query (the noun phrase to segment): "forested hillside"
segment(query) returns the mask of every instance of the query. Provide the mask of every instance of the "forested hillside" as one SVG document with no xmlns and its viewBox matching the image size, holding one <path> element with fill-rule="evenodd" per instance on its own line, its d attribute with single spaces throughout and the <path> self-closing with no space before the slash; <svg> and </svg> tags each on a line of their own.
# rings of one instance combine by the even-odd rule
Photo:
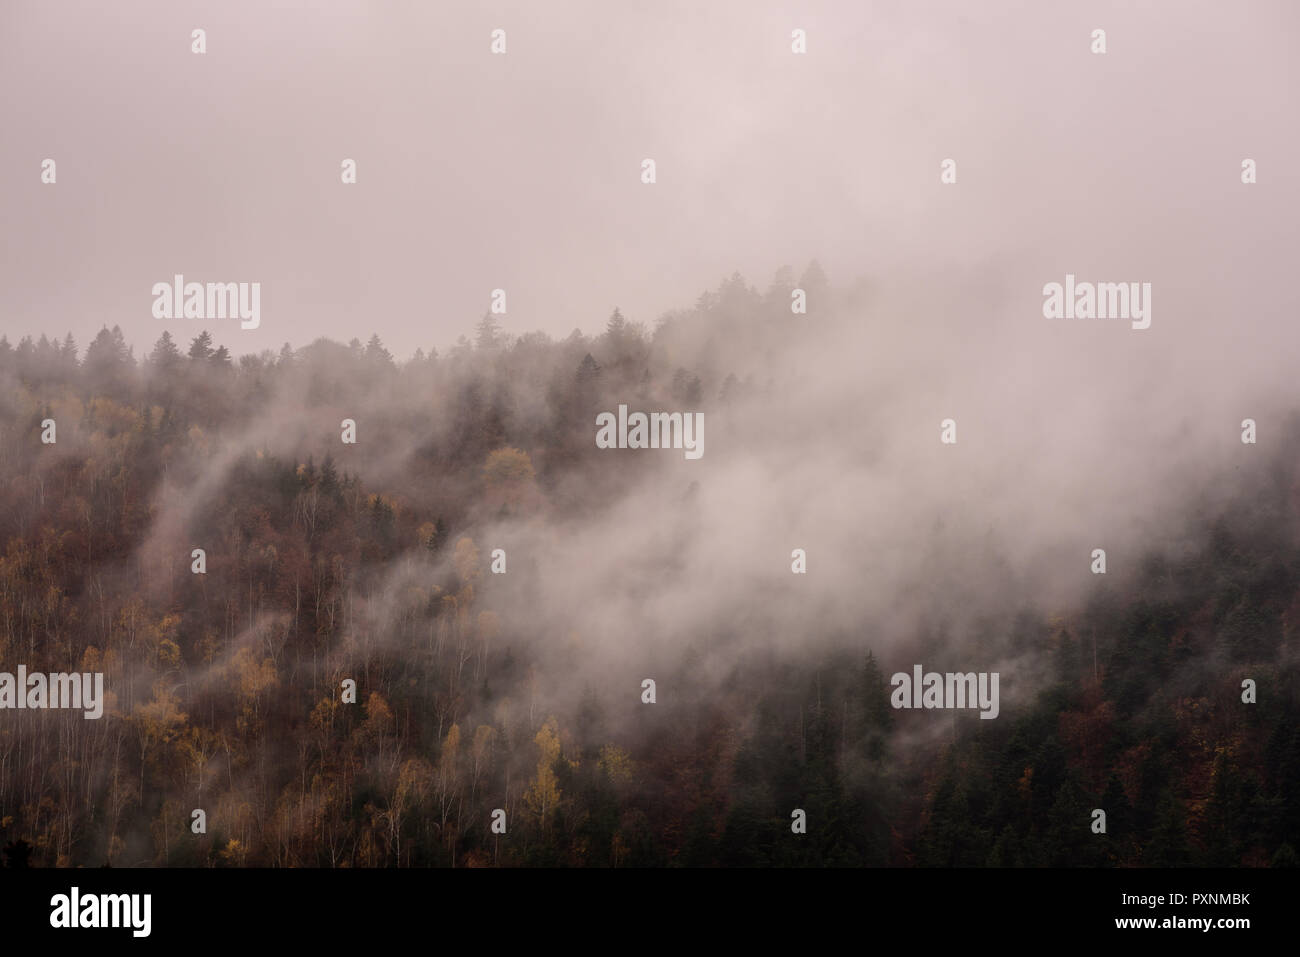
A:
<svg viewBox="0 0 1300 957">
<path fill-rule="evenodd" d="M 745 866 L 756 865 L 1001 866 L 1294 865 L 1300 834 L 1300 717 L 1295 646 L 1300 620 L 1300 419 L 1273 425 L 1274 445 L 1203 498 L 1188 495 L 1164 545 L 1104 577 L 1077 604 L 1057 606 L 1011 590 L 964 617 L 949 604 L 881 623 L 792 588 L 787 540 L 772 546 L 774 575 L 747 582 L 746 601 L 719 613 L 685 611 L 677 596 L 733 587 L 738 573 L 699 558 L 711 479 L 679 454 L 597 450 L 594 416 L 619 405 L 706 413 L 707 463 L 726 457 L 760 431 L 752 411 L 781 403 L 782 381 L 817 371 L 792 367 L 777 343 L 796 278 L 786 270 L 762 293 L 736 277 L 649 329 L 615 312 L 598 336 L 506 335 L 490 315 L 452 349 L 396 361 L 380 341 L 314 342 L 232 359 L 231 343 L 175 322 L 147 347 L 106 328 L 82 351 L 72 339 L 0 342 L 0 670 L 103 672 L 108 705 L 99 721 L 75 711 L 0 711 L 0 836 L 7 866 Z M 1007 665 L 1001 716 L 893 710 L 888 677 L 918 661 L 974 668 L 969 649 Z M 637 554 L 563 544 L 572 529 L 609 535 Z M 797 282 L 817 297 L 828 285 L 815 264 Z M 810 321 L 833 350 L 837 326 L 823 315 Z M 1088 829 L 1092 808 L 1106 809 L 1107 834 Z M 641 621 L 670 636 L 662 646 L 636 631 Z M 806 811 L 808 833 L 791 833 L 792 810 Z M 641 700 L 644 675 L 657 680 L 656 703 Z M 339 441 L 342 420 L 355 421 L 357 443 Z M 1258 703 L 1242 703 L 1243 679 L 1257 683 Z M 491 831 L 493 810 L 505 810 L 506 834 Z M 618 615 L 594 595 L 618 590 Z M 206 832 L 191 831 L 193 810 L 205 811 Z M 773 516 L 754 514 L 757 537 Z M 508 570 L 490 568 L 498 547 Z"/>
</svg>

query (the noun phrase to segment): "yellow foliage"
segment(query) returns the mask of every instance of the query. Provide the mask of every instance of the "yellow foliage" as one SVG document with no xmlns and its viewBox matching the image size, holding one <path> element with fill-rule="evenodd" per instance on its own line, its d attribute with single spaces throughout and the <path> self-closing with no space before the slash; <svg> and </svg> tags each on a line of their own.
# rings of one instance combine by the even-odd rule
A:
<svg viewBox="0 0 1300 957">
<path fill-rule="evenodd" d="M 187 436 L 192 446 L 202 453 L 206 453 L 209 448 L 209 442 L 203 430 L 198 425 L 192 425 L 188 431 Z"/>
<path fill-rule="evenodd" d="M 119 404 L 108 398 L 93 398 L 90 403 L 90 416 L 97 431 L 109 434 L 139 430 L 140 416 L 135 410 Z"/>
<path fill-rule="evenodd" d="M 366 706 L 367 717 L 363 725 L 366 732 L 377 736 L 388 732 L 392 727 L 394 720 L 394 715 L 385 698 L 377 692 L 371 692 L 367 699 Z"/>
<path fill-rule="evenodd" d="M 560 743 L 557 720 L 551 716 L 538 732 L 534 739 L 539 749 L 540 755 L 536 777 L 524 795 L 525 805 L 537 816 L 545 829 L 561 797 L 558 781 L 553 769 L 560 753 Z"/>
<path fill-rule="evenodd" d="M 598 760 L 598 765 L 615 785 L 627 783 L 632 779 L 634 768 L 633 762 L 628 752 L 612 744 L 608 744 L 602 747 Z"/>
<path fill-rule="evenodd" d="M 427 762 L 419 758 L 405 760 L 400 770 L 393 802 L 396 808 L 403 809 L 423 801 L 431 784 L 432 776 L 432 769 Z"/>
<path fill-rule="evenodd" d="M 320 700 L 311 713 L 309 721 L 312 727 L 324 734 L 328 734 L 332 728 L 333 720 L 338 704 L 333 697 L 327 696 Z"/>
<path fill-rule="evenodd" d="M 471 539 L 466 536 L 457 541 L 454 554 L 454 563 L 458 574 L 463 582 L 470 583 L 479 576 L 479 552 Z"/>
<path fill-rule="evenodd" d="M 442 747 L 442 760 L 448 760 L 449 756 L 453 760 L 459 749 L 460 732 L 457 724 L 452 724 L 444 741 Z"/>
<path fill-rule="evenodd" d="M 180 667 L 181 657 L 179 646 L 174 642 L 169 639 L 164 638 L 159 643 L 157 651 L 159 665 L 174 668 Z"/>
<path fill-rule="evenodd" d="M 476 728 L 471 746 L 471 753 L 475 761 L 480 763 L 489 755 L 492 742 L 496 735 L 495 729 L 488 725 L 481 725 Z"/>
<path fill-rule="evenodd" d="M 560 750 L 560 741 L 558 733 L 558 723 L 555 717 L 551 715 L 541 727 L 534 739 L 539 748 L 541 761 L 548 765 L 553 764 L 558 758 Z"/>
<path fill-rule="evenodd" d="M 240 693 L 243 698 L 248 699 L 255 698 L 263 692 L 272 688 L 279 682 L 272 659 L 264 658 L 259 662 L 251 648 L 245 647 L 238 651 L 232 661 L 231 668 L 238 677 Z"/>
<path fill-rule="evenodd" d="M 179 667 L 181 662 L 181 654 L 176 638 L 179 632 L 180 620 L 180 615 L 171 614 L 165 616 L 154 626 L 150 630 L 150 635 L 159 666 L 174 668 Z"/>
<path fill-rule="evenodd" d="M 487 485 L 494 486 L 534 480 L 535 473 L 528 453 L 516 448 L 506 447 L 494 451 L 489 454 L 483 471 Z"/>
<path fill-rule="evenodd" d="M 220 858 L 226 863 L 235 866 L 243 866 L 245 860 L 247 855 L 247 850 L 238 839 L 231 839 L 227 844 L 219 853 Z"/>
<path fill-rule="evenodd" d="M 240 711 L 235 723 L 241 732 L 257 730 L 260 726 L 260 704 L 263 693 L 276 686 L 279 682 L 273 662 L 269 657 L 258 661 L 252 649 L 246 646 L 235 654 L 228 668 L 238 679 Z"/>
<path fill-rule="evenodd" d="M 165 680 L 160 680 L 154 683 L 154 700 L 147 704 L 137 705 L 134 715 L 141 735 L 146 742 L 155 741 L 164 744 L 170 743 L 184 729 L 187 715 L 177 709 L 178 699 L 167 689 Z"/>
</svg>

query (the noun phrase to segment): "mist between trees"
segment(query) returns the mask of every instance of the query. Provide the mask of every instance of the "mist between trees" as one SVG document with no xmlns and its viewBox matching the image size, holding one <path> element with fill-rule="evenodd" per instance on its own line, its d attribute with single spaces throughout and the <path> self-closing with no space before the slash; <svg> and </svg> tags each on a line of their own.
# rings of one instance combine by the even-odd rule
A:
<svg viewBox="0 0 1300 957">
<path fill-rule="evenodd" d="M 0 711 L 0 834 L 9 866 L 100 865 L 311 866 L 670 865 L 1291 865 L 1300 835 L 1300 734 L 1296 674 L 1300 425 L 1275 383 L 1241 380 L 1190 406 L 1176 384 L 1127 366 L 1091 405 L 1047 385 L 1087 380 L 1090 367 L 1048 357 L 1027 389 L 989 385 L 990 359 L 1011 354 L 1012 326 L 987 325 L 987 342 L 950 342 L 910 318 L 939 307 L 922 288 L 832 287 L 815 264 L 757 291 L 738 275 L 649 327 L 615 311 L 597 335 L 507 334 L 490 315 L 444 356 L 432 349 L 397 362 L 380 340 L 315 343 L 237 358 L 208 334 L 176 321 L 144 355 L 107 328 L 81 354 L 72 339 L 0 341 L 0 543 L 0 665 L 105 674 L 104 719 L 53 711 Z M 891 709 L 887 677 L 918 662 L 939 671 L 1001 673 L 1000 714 Z M 702 411 L 709 420 L 709 454 L 596 448 L 596 415 L 624 404 L 637 411 Z M 1232 425 L 1252 413 L 1269 441 L 1244 449 Z M 1092 548 L 1108 549 L 1108 574 L 1089 573 Z M 957 420 L 957 444 L 939 443 L 941 418 Z M 1108 833 L 1089 831 L 1091 809 L 1107 810 Z M 794 288 L 806 291 L 808 315 L 790 315 Z M 1258 682 L 1258 703 L 1241 702 L 1244 678 Z M 795 548 L 807 552 L 807 573 L 790 572 Z M 1132 421 L 1135 389 L 1153 416 Z M 354 420 L 356 444 L 340 441 L 342 420 Z M 491 832 L 493 810 L 505 810 L 506 833 Z M 792 832 L 793 810 L 806 812 L 807 833 Z M 642 701 L 643 679 L 656 681 L 655 703 Z"/>
</svg>

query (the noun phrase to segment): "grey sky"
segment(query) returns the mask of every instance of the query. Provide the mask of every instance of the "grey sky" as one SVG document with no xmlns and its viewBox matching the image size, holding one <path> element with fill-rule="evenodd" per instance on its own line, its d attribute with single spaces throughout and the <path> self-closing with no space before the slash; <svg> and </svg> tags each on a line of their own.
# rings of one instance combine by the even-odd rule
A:
<svg viewBox="0 0 1300 957">
<path fill-rule="evenodd" d="M 43 3 L 9 1 L 0 6 L 0 196 L 4 241 L 0 265 L 0 333 L 73 333 L 83 348 L 101 324 L 120 324 L 139 355 L 166 327 L 185 342 L 205 324 L 236 353 L 378 332 L 400 358 L 469 331 L 497 286 L 508 290 L 507 332 L 596 330 L 615 306 L 647 324 L 737 269 L 761 287 L 779 266 L 819 259 L 837 284 L 864 277 L 885 288 L 900 274 L 923 275 L 955 294 L 944 335 L 959 335 L 996 293 L 1003 319 L 1025 340 L 1062 336 L 1040 317 L 1041 285 L 1072 271 L 1084 279 L 1151 281 L 1156 285 L 1153 329 L 1106 337 L 1126 349 L 1187 349 L 1212 362 L 1295 361 L 1295 289 L 1288 279 L 1297 238 L 1297 7 L 1287 4 L 815 3 Z M 193 281 L 262 281 L 262 328 L 151 317 L 150 285 L 180 272 Z M 1239 183 L 1241 158 L 1259 161 L 1259 184 Z M 1107 29 L 1109 53 L 1089 54 L 1089 32 Z M 340 184 L 342 158 L 358 160 L 359 184 Z M 957 160 L 958 185 L 939 184 L 939 162 Z M 491 56 L 489 32 L 506 29 L 509 53 Z M 790 54 L 790 31 L 808 30 L 808 54 Z M 58 161 L 58 185 L 40 184 L 40 161 Z M 642 158 L 658 161 L 658 184 L 639 183 Z M 207 29 L 208 53 L 190 53 L 191 28 Z"/>
</svg>

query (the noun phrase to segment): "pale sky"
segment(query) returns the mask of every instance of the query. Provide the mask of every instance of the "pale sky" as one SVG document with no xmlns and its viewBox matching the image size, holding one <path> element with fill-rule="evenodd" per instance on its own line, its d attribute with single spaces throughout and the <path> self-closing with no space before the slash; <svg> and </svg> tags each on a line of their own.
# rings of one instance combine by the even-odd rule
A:
<svg viewBox="0 0 1300 957">
<path fill-rule="evenodd" d="M 1195 354 L 1218 361 L 1295 361 L 1297 292 L 1290 278 L 1297 244 L 1300 92 L 1295 54 L 1300 8 L 1290 3 L 1113 3 L 617 2 L 121 3 L 6 0 L 0 7 L 0 331 L 9 336 L 73 333 L 82 349 L 102 324 L 120 324 L 139 356 L 166 327 L 185 343 L 204 325 L 237 354 L 328 336 L 344 341 L 378 332 L 399 358 L 470 332 L 497 286 L 508 291 L 507 333 L 597 331 L 614 306 L 648 325 L 737 269 L 762 288 L 779 266 L 819 259 L 835 283 L 865 278 L 883 288 L 901 273 L 918 274 L 985 309 L 990 288 L 1001 289 L 1008 315 L 1040 328 L 1041 285 L 1065 276 L 1155 283 L 1154 342 L 1196 325 Z M 262 327 L 242 332 L 234 322 L 154 319 L 150 287 L 178 273 L 193 281 L 261 281 Z M 1257 160 L 1258 184 L 1240 184 L 1240 161 Z M 358 184 L 339 182 L 344 157 L 358 161 Z M 940 162 L 956 159 L 958 184 L 940 184 Z M 1091 30 L 1106 29 L 1108 53 L 1089 53 Z M 42 159 L 57 160 L 57 185 L 40 183 Z M 658 183 L 639 182 L 644 157 L 657 160 Z M 506 30 L 507 54 L 489 52 L 492 29 Z M 791 30 L 807 30 L 807 54 L 791 53 Z M 207 30 L 207 53 L 191 53 L 193 28 Z M 944 319 L 963 335 L 961 311 Z"/>
</svg>

